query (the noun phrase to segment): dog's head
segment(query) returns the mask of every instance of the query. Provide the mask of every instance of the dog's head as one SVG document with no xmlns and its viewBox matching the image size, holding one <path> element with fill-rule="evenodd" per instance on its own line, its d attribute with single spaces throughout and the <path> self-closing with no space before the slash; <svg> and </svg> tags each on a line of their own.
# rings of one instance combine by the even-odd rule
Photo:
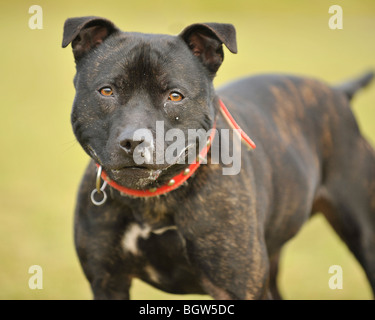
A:
<svg viewBox="0 0 375 320">
<path fill-rule="evenodd" d="M 109 176 L 118 183 L 128 188 L 143 189 L 163 183 L 169 176 L 183 165 L 181 159 L 187 157 L 188 150 L 197 148 L 196 143 L 188 139 L 188 130 L 208 130 L 212 128 L 216 112 L 215 107 L 215 94 L 212 81 L 224 58 L 222 43 L 233 53 L 237 52 L 234 26 L 227 24 L 206 23 L 192 25 L 186 28 L 177 36 L 121 32 L 113 23 L 105 19 L 96 17 L 68 18 L 64 24 L 63 47 L 71 43 L 75 59 L 77 72 L 74 81 L 76 91 L 71 118 L 73 129 L 77 139 L 84 149 L 97 163 L 101 164 Z M 164 152 L 175 141 L 162 138 L 162 143 L 155 137 L 162 126 L 162 135 L 172 128 L 179 129 L 186 136 L 184 144 L 172 162 L 158 160 L 157 150 Z M 139 158 L 146 160 L 140 164 Z"/>
</svg>

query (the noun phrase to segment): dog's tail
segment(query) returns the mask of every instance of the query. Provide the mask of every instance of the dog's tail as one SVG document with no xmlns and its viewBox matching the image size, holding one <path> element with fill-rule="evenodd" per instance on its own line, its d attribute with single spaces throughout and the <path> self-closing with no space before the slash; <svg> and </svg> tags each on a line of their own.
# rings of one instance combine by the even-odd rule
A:
<svg viewBox="0 0 375 320">
<path fill-rule="evenodd" d="M 351 100 L 358 91 L 368 85 L 374 77 L 375 75 L 374 71 L 369 71 L 358 78 L 344 82 L 335 86 L 336 88 L 337 89 L 341 91 L 346 95 L 349 100 Z"/>
</svg>

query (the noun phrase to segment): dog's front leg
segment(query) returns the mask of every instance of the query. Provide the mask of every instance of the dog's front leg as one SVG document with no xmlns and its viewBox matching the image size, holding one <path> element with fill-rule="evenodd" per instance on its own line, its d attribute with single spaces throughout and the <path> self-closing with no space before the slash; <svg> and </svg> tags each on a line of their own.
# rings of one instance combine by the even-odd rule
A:
<svg viewBox="0 0 375 320">
<path fill-rule="evenodd" d="M 110 198 L 101 206 L 94 205 L 90 199 L 90 195 L 92 191 L 96 175 L 95 165 L 92 162 L 88 167 L 82 181 L 75 212 L 74 231 L 74 236 L 76 251 L 86 277 L 90 284 L 94 299 L 129 299 L 129 290 L 131 282 L 131 275 L 135 267 L 134 257 L 123 248 L 122 241 L 125 231 L 130 223 L 132 223 L 132 215 L 123 207 L 119 205 Z"/>
<path fill-rule="evenodd" d="M 222 212 L 202 210 L 199 214 L 190 214 L 186 212 L 177 219 L 178 227 L 186 242 L 186 251 L 191 263 L 197 269 L 203 289 L 215 299 L 267 299 L 267 289 L 269 274 L 269 265 L 267 253 L 261 230 L 257 230 L 256 220 L 247 215 L 245 217 L 234 210 Z M 211 207 L 206 205 L 206 209 Z"/>
<path fill-rule="evenodd" d="M 75 241 L 77 253 L 86 277 L 90 284 L 94 299 L 98 300 L 109 300 L 129 299 L 129 290 L 131 282 L 131 271 L 134 264 L 133 258 L 122 249 L 121 242 L 121 233 L 115 223 L 115 221 L 104 221 L 105 212 L 101 213 L 102 217 L 98 214 L 91 211 L 86 213 L 77 214 L 75 229 Z M 92 219 L 85 219 L 88 215 Z"/>
<path fill-rule="evenodd" d="M 205 291 L 215 299 L 221 300 L 234 299 L 268 299 L 267 293 L 268 273 L 268 262 L 264 247 L 260 243 L 249 245 L 250 244 L 238 246 L 234 237 L 223 238 L 218 234 L 212 234 L 205 236 L 186 241 L 188 255 L 191 262 L 198 270 L 200 276 L 201 284 Z"/>
</svg>

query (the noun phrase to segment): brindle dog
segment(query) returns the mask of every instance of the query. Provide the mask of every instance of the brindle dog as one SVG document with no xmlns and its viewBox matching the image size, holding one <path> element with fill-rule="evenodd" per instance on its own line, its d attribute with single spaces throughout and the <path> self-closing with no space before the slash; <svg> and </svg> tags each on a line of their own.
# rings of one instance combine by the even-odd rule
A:
<svg viewBox="0 0 375 320">
<path fill-rule="evenodd" d="M 322 212 L 362 265 L 374 290 L 375 287 L 375 152 L 361 134 L 350 107 L 350 100 L 356 92 L 371 81 L 372 73 L 334 88 L 314 79 L 283 75 L 262 75 L 239 80 L 215 92 L 212 81 L 224 57 L 222 43 L 234 54 L 237 50 L 235 32 L 233 25 L 212 23 L 190 25 L 177 36 L 121 32 L 111 21 L 97 17 L 69 18 L 64 25 L 63 47 L 71 43 L 77 71 L 74 81 L 76 91 L 71 118 L 74 132 L 79 142 L 92 159 L 83 178 L 78 197 L 75 220 L 75 241 L 79 259 L 96 299 L 128 299 L 132 278 L 139 278 L 160 289 L 173 293 L 206 293 L 217 299 L 249 299 L 280 298 L 276 284 L 277 267 L 282 246 L 295 235 L 313 213 Z M 189 129 L 211 129 L 215 122 L 219 133 L 214 139 L 220 139 L 220 129 L 230 128 L 219 113 L 219 97 L 225 103 L 241 127 L 258 145 L 252 152 L 242 148 L 240 175 L 222 175 L 223 163 L 201 165 L 192 177 L 182 186 L 161 196 L 142 198 L 127 196 L 108 186 L 108 200 L 101 206 L 95 206 L 89 198 L 97 179 L 95 162 L 101 166 L 111 179 L 120 185 L 136 191 L 161 187 L 190 164 L 148 164 L 137 167 L 132 156 L 140 142 L 133 139 L 134 132 L 141 127 L 155 131 L 156 121 L 164 121 L 165 130 L 178 128 L 185 132 Z"/>
</svg>

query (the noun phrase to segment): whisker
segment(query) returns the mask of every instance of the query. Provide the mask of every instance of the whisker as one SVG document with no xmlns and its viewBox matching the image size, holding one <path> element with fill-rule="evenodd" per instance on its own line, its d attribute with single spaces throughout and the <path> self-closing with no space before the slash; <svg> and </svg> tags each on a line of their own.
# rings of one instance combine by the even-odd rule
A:
<svg viewBox="0 0 375 320">
<path fill-rule="evenodd" d="M 77 146 L 78 145 L 78 141 L 75 139 L 73 139 L 73 140 L 62 143 L 61 146 L 62 146 L 66 148 L 61 152 L 64 153 L 65 153 L 71 150 L 72 148 Z M 68 147 L 65 147 L 66 145 Z"/>
</svg>

